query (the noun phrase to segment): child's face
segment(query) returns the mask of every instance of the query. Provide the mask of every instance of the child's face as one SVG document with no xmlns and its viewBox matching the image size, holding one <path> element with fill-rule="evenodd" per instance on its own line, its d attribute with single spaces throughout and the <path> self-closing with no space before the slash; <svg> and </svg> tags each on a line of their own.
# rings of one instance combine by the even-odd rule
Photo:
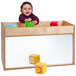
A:
<svg viewBox="0 0 76 76">
<path fill-rule="evenodd" d="M 28 4 L 24 4 L 26 5 L 23 5 L 21 12 L 25 15 L 28 16 L 33 12 L 32 7 Z"/>
</svg>

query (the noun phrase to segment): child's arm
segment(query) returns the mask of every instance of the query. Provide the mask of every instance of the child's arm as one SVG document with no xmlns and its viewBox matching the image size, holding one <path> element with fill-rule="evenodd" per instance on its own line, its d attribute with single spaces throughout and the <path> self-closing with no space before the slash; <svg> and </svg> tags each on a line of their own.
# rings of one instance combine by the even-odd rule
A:
<svg viewBox="0 0 76 76">
<path fill-rule="evenodd" d="M 31 21 L 33 19 L 29 18 L 27 20 L 27 17 L 26 19 L 22 13 L 19 17 L 19 21 L 22 23 L 25 23 L 25 21 Z"/>
<path fill-rule="evenodd" d="M 28 18 L 28 19 L 23 16 L 23 15 L 22 13 L 19 17 L 19 21 L 22 23 L 25 23 L 25 21 L 29 21 L 29 22 L 33 20 L 30 18 Z"/>
<path fill-rule="evenodd" d="M 39 18 L 33 14 L 32 15 L 34 20 L 32 21 L 34 25 L 37 25 L 39 22 Z"/>
<path fill-rule="evenodd" d="M 19 21 L 22 23 L 25 23 L 25 18 L 22 13 L 19 17 Z"/>
<path fill-rule="evenodd" d="M 35 20 L 31 22 L 35 25 L 38 24 L 36 20 Z"/>
</svg>

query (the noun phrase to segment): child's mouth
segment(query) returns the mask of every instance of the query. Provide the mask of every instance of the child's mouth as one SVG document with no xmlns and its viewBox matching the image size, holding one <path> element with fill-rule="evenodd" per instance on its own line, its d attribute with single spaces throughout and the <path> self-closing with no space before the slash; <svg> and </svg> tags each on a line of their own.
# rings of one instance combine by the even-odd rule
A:
<svg viewBox="0 0 76 76">
<path fill-rule="evenodd" d="M 26 14 L 29 14 L 29 12 L 26 12 Z"/>
</svg>

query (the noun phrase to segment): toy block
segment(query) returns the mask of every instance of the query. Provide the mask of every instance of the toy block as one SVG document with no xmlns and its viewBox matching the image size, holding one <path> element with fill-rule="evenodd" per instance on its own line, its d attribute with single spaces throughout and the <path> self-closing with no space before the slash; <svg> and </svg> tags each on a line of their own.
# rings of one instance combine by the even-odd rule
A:
<svg viewBox="0 0 76 76">
<path fill-rule="evenodd" d="M 40 55 L 36 54 L 32 54 L 30 55 L 29 56 L 29 61 L 31 64 L 35 64 L 39 62 L 40 62 Z"/>
<path fill-rule="evenodd" d="M 39 74 L 44 74 L 47 70 L 47 64 L 46 63 L 42 63 L 40 62 L 36 64 L 35 67 L 35 72 Z"/>
<path fill-rule="evenodd" d="M 25 27 L 33 27 L 33 25 L 32 21 L 28 22 L 27 20 L 25 23 Z"/>
</svg>

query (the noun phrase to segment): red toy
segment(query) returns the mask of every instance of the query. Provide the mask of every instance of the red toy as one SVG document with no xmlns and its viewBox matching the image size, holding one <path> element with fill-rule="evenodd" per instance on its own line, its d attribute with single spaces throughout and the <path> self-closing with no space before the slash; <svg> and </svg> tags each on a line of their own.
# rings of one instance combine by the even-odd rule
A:
<svg viewBox="0 0 76 76">
<path fill-rule="evenodd" d="M 58 26 L 58 21 L 52 21 L 50 24 L 50 26 Z"/>
</svg>

